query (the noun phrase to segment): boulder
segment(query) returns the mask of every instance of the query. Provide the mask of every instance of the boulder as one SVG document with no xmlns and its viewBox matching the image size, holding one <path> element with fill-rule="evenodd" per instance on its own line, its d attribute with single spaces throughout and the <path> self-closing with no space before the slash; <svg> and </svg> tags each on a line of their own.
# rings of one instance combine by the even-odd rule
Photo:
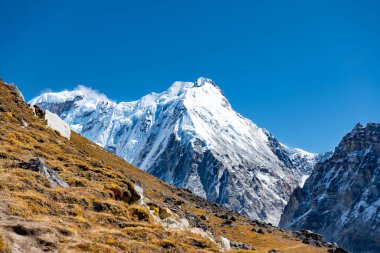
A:
<svg viewBox="0 0 380 253">
<path fill-rule="evenodd" d="M 33 158 L 28 161 L 19 163 L 18 166 L 24 169 L 34 171 L 39 173 L 47 178 L 49 182 L 51 187 L 69 187 L 69 186 L 64 180 L 60 178 L 56 172 L 47 164 L 41 159 L 39 158 Z"/>
<path fill-rule="evenodd" d="M 71 133 L 70 126 L 57 115 L 47 110 L 45 112 L 44 118 L 47 122 L 47 125 L 54 130 L 58 131 L 62 136 L 68 139 L 70 139 Z"/>
<path fill-rule="evenodd" d="M 209 219 L 204 215 L 199 216 L 200 219 L 207 221 Z"/>
<path fill-rule="evenodd" d="M 253 250 L 256 248 L 254 247 L 248 243 L 240 242 L 231 242 L 230 244 L 232 248 L 237 249 L 252 250 Z"/>
<path fill-rule="evenodd" d="M 227 238 L 221 237 L 220 236 L 221 241 L 220 244 L 222 249 L 226 250 L 230 250 L 231 248 L 230 242 Z"/>
<path fill-rule="evenodd" d="M 233 222 L 231 220 L 227 220 L 225 221 L 220 225 L 222 226 L 235 227 L 235 223 L 234 225 Z"/>
<path fill-rule="evenodd" d="M 114 194 L 114 196 L 116 200 L 120 200 L 128 203 L 129 204 L 133 204 L 140 200 L 142 198 L 141 194 L 137 191 L 136 190 L 136 186 L 130 185 L 129 185 L 125 188 L 123 188 L 115 186 L 110 188 L 109 188 Z"/>
<path fill-rule="evenodd" d="M 265 234 L 265 231 L 261 228 L 257 230 L 257 233 L 261 234 Z"/>
<path fill-rule="evenodd" d="M 336 247 L 338 248 L 333 248 L 328 250 L 329 253 L 349 253 L 349 252 L 342 248 L 340 247 Z"/>
<path fill-rule="evenodd" d="M 162 219 L 164 219 L 172 216 L 173 214 L 171 210 L 165 207 L 161 207 L 163 208 L 159 208 L 159 217 Z"/>
</svg>

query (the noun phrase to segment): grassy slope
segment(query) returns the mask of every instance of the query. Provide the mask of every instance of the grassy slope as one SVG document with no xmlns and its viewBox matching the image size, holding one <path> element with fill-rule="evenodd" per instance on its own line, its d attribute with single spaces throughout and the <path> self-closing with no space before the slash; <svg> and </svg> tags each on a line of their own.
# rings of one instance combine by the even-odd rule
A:
<svg viewBox="0 0 380 253">
<path fill-rule="evenodd" d="M 34 116 L 29 106 L 18 99 L 15 90 L 0 82 L 0 252 L 39 252 L 43 250 L 50 252 L 221 252 L 214 243 L 195 234 L 177 230 L 165 230 L 158 224 L 153 222 L 148 210 L 135 204 L 131 205 L 115 198 L 112 188 L 126 189 L 135 183 L 141 185 L 144 190 L 145 202 L 153 202 L 162 207 L 175 208 L 178 215 L 183 216 L 185 211 L 208 217 L 208 221 L 201 221 L 211 227 L 211 232 L 216 236 L 223 236 L 233 241 L 246 242 L 256 247 L 255 252 L 266 252 L 270 249 L 274 248 L 283 252 L 326 252 L 326 249 L 314 248 L 297 241 L 288 233 L 269 226 L 267 230 L 274 230 L 263 235 L 251 231 L 252 227 L 260 228 L 260 224 L 255 225 L 244 217 L 234 214 L 237 219 L 234 228 L 219 226 L 224 220 L 214 215 L 229 212 L 224 208 L 214 205 L 187 192 L 176 188 L 142 171 L 86 139 L 74 133 L 70 141 L 62 137 L 56 132 L 47 127 L 44 122 Z M 19 168 L 18 163 L 34 157 L 40 157 L 50 165 L 70 186 L 69 188 L 50 188 L 48 181 L 40 174 Z M 145 218 L 141 218 L 140 212 L 146 213 Z M 249 252 L 242 250 L 235 250 L 235 252 Z"/>
</svg>

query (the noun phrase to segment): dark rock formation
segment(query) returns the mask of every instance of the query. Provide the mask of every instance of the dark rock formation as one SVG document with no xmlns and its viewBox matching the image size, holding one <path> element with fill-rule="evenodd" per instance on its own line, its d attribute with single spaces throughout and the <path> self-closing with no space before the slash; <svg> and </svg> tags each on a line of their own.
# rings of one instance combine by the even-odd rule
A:
<svg viewBox="0 0 380 253">
<path fill-rule="evenodd" d="M 380 124 L 369 123 L 364 127 L 359 124 L 349 133 L 344 137 L 330 158 L 317 164 L 312 174 L 305 184 L 304 188 L 295 190 L 282 215 L 280 226 L 292 229 L 309 229 L 323 235 L 325 239 L 336 242 L 351 251 L 363 253 L 368 252 L 380 252 Z"/>
<path fill-rule="evenodd" d="M 62 179 L 61 179 L 55 171 L 47 164 L 41 159 L 39 158 L 34 158 L 32 159 L 31 159 L 27 162 L 22 162 L 18 164 L 18 166 L 24 169 L 31 170 L 39 173 L 43 175 L 47 178 L 50 183 L 51 187 L 69 187 L 67 183 Z"/>
</svg>

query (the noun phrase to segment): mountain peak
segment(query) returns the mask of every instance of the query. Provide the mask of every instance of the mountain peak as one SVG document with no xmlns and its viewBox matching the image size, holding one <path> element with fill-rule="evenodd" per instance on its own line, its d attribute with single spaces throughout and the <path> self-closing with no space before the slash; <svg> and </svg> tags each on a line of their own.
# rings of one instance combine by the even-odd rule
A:
<svg viewBox="0 0 380 253">
<path fill-rule="evenodd" d="M 380 150 L 380 124 L 368 122 L 366 126 L 364 126 L 358 123 L 353 129 L 353 130 L 343 137 L 342 141 L 341 141 L 336 149 L 338 153 L 346 155 L 351 152 L 360 151 L 364 151 L 369 148 L 374 146 L 375 150 Z"/>
<path fill-rule="evenodd" d="M 200 87 L 201 87 L 207 84 L 211 84 L 215 86 L 215 84 L 211 79 L 203 77 L 199 77 L 196 82 L 195 85 L 195 86 Z"/>
<path fill-rule="evenodd" d="M 151 93 L 136 101 L 129 102 L 102 104 L 95 101 L 77 101 L 57 103 L 45 99 L 48 94 L 41 95 L 42 99 L 32 100 L 42 108 L 56 113 L 69 123 L 73 130 L 126 160 L 160 178 L 179 187 L 186 188 L 198 195 L 252 217 L 277 224 L 281 211 L 293 189 L 301 184 L 310 171 L 315 156 L 303 153 L 299 150 L 289 151 L 279 144 L 267 131 L 256 126 L 253 122 L 234 111 L 220 89 L 211 79 L 200 77 L 194 82 L 175 82 L 163 93 Z M 89 93 L 95 97 L 99 94 L 81 86 L 77 91 L 62 93 L 54 96 Z"/>
<path fill-rule="evenodd" d="M 35 104 L 46 103 L 57 104 L 69 102 L 73 102 L 83 100 L 96 102 L 101 101 L 112 102 L 107 96 L 102 93 L 91 88 L 87 87 L 83 85 L 78 85 L 74 90 L 70 91 L 66 90 L 59 92 L 49 92 L 43 93 L 39 96 L 29 101 L 29 104 Z"/>
</svg>

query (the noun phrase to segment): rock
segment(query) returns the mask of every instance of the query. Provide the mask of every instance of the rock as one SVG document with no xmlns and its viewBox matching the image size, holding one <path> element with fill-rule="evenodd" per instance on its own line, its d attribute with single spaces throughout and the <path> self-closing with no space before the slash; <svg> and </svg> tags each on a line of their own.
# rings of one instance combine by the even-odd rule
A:
<svg viewBox="0 0 380 253">
<path fill-rule="evenodd" d="M 302 241 L 302 243 L 307 244 L 318 247 L 323 247 L 325 244 L 322 239 L 322 236 L 319 234 L 317 234 L 309 230 L 299 230 L 301 231 L 296 231 L 292 233 L 297 239 Z"/>
<path fill-rule="evenodd" d="M 218 218 L 234 221 L 236 221 L 236 217 L 232 216 L 234 215 L 228 214 L 224 214 L 217 217 L 220 217 Z"/>
<path fill-rule="evenodd" d="M 190 228 L 190 232 L 196 234 L 200 235 L 200 236 L 209 240 L 213 242 L 215 242 L 215 238 L 211 232 L 210 231 L 206 231 L 200 228 L 196 228 L 192 227 L 194 228 Z"/>
<path fill-rule="evenodd" d="M 221 225 L 222 226 L 235 227 L 235 223 L 234 225 L 233 222 L 229 220 L 224 221 Z"/>
<path fill-rule="evenodd" d="M 129 204 L 133 204 L 137 202 L 141 199 L 142 199 L 142 194 L 135 190 L 138 189 L 138 186 L 134 185 L 135 186 L 129 185 L 125 188 L 125 189 L 117 187 L 113 187 L 109 189 L 114 193 L 114 195 L 116 200 L 120 200 L 128 203 Z M 142 188 L 140 186 L 141 190 L 142 192 Z"/>
<path fill-rule="evenodd" d="M 163 208 L 159 208 L 159 217 L 162 219 L 164 219 L 172 216 L 173 214 L 171 210 L 165 207 L 161 207 Z"/>
<path fill-rule="evenodd" d="M 190 225 L 189 222 L 185 219 L 183 219 L 177 220 L 171 217 L 167 217 L 169 218 L 164 219 L 161 221 L 161 225 L 166 229 L 176 229 L 183 230 L 188 229 Z"/>
<path fill-rule="evenodd" d="M 221 241 L 220 244 L 222 249 L 226 250 L 230 250 L 231 248 L 230 242 L 227 238 L 221 237 L 220 236 Z"/>
<path fill-rule="evenodd" d="M 137 197 L 140 201 L 141 202 L 143 202 L 144 196 L 144 191 L 142 187 L 135 183 L 133 187 L 134 191 L 133 190 L 133 194 L 135 194 L 135 199 L 137 199 Z M 141 204 L 143 203 L 139 203 Z"/>
<path fill-rule="evenodd" d="M 326 245 L 326 247 L 331 248 L 337 248 L 338 247 L 336 243 L 334 242 L 328 242 L 324 245 Z"/>
<path fill-rule="evenodd" d="M 194 214 L 188 211 L 185 212 L 185 217 L 196 226 L 198 225 L 200 221 L 197 215 Z"/>
<path fill-rule="evenodd" d="M 331 253 L 350 253 L 344 249 L 340 247 L 337 248 L 329 249 L 328 248 L 328 252 Z"/>
<path fill-rule="evenodd" d="M 197 227 L 202 229 L 206 231 L 210 231 L 212 228 L 208 225 L 203 223 L 199 223 L 198 225 L 197 223 Z"/>
<path fill-rule="evenodd" d="M 20 101 L 25 102 L 24 96 L 23 95 L 20 91 L 15 84 L 12 83 L 7 85 L 11 86 L 14 91 L 15 97 L 16 99 Z"/>
<path fill-rule="evenodd" d="M 173 204 L 175 205 L 179 205 L 177 206 L 185 204 L 184 201 L 180 200 L 175 200 Z"/>
<path fill-rule="evenodd" d="M 22 168 L 27 170 L 31 170 L 39 173 L 43 175 L 47 178 L 50 183 L 51 188 L 52 187 L 63 187 L 65 188 L 70 186 L 64 181 L 64 180 L 60 178 L 56 172 L 40 158 L 33 158 L 26 162 L 22 162 L 17 165 Z"/>
<path fill-rule="evenodd" d="M 237 249 L 252 250 L 256 249 L 250 245 L 251 244 L 240 242 L 231 242 L 230 244 L 232 248 Z"/>
<path fill-rule="evenodd" d="M 195 247 L 203 249 L 204 248 L 209 247 L 209 245 L 203 242 L 193 239 L 191 239 L 190 244 Z"/>
<path fill-rule="evenodd" d="M 316 246 L 315 243 L 315 241 L 309 238 L 304 238 L 302 241 L 302 243 L 311 245 L 312 246 Z"/>
<path fill-rule="evenodd" d="M 300 230 L 301 234 L 303 234 L 306 238 L 310 238 L 317 241 L 322 241 L 322 236 L 319 234 L 313 232 L 309 230 Z"/>
<path fill-rule="evenodd" d="M 279 253 L 281 252 L 276 250 L 276 249 L 272 249 L 267 252 L 269 253 Z"/>
<path fill-rule="evenodd" d="M 57 115 L 47 110 L 45 112 L 44 118 L 47 122 L 47 125 L 54 130 L 58 131 L 62 136 L 70 140 L 71 132 L 70 126 Z"/>
<path fill-rule="evenodd" d="M 261 234 L 265 234 L 265 231 L 261 228 L 257 230 L 257 233 Z"/>
<path fill-rule="evenodd" d="M 199 215 L 200 219 L 207 221 L 208 219 L 205 215 L 201 215 L 200 217 Z"/>
<path fill-rule="evenodd" d="M 303 241 L 301 240 L 305 239 L 305 236 L 299 231 L 295 231 L 291 233 L 297 238 L 297 239 Z"/>
</svg>

